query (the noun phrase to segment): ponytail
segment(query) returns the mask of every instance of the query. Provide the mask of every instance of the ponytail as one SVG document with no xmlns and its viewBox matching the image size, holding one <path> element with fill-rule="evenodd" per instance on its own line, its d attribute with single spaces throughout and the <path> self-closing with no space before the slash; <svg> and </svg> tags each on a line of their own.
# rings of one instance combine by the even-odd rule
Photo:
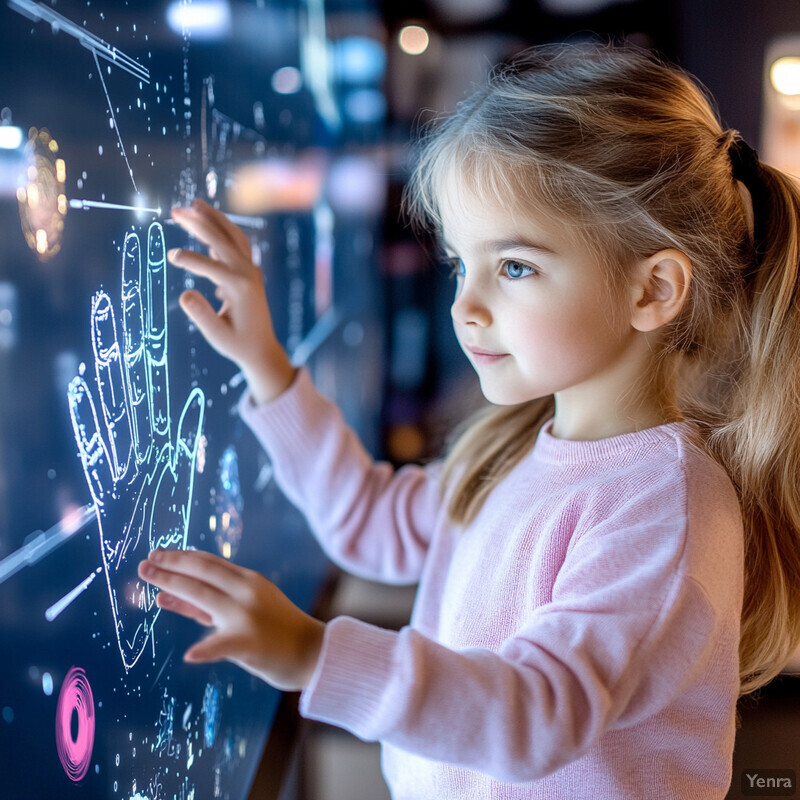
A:
<svg viewBox="0 0 800 800">
<path fill-rule="evenodd" d="M 758 266 L 747 289 L 750 303 L 746 317 L 747 331 L 741 368 L 726 397 L 717 397 L 726 411 L 727 420 L 719 422 L 718 410 L 709 408 L 707 402 L 692 409 L 689 397 L 682 403 L 688 414 L 701 417 L 707 428 L 706 444 L 726 470 L 738 491 L 743 515 L 745 538 L 745 575 L 740 648 L 741 694 L 747 694 L 771 681 L 783 668 L 800 641 L 800 432 L 800 306 L 798 302 L 798 269 L 800 265 L 800 190 L 789 176 L 763 163 L 760 172 L 763 207 L 754 209 L 756 218 L 761 213 L 762 231 Z"/>
</svg>

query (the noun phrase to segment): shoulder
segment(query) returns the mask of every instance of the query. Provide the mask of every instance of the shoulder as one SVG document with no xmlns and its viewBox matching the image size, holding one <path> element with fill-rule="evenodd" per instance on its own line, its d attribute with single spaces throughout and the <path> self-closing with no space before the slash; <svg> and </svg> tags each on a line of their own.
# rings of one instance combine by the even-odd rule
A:
<svg viewBox="0 0 800 800">
<path fill-rule="evenodd" d="M 696 427 L 689 422 L 660 427 L 657 436 L 650 436 L 643 445 L 627 452 L 625 458 L 611 462 L 582 487 L 582 530 L 576 533 L 594 538 L 629 530 L 631 535 L 662 540 L 667 536 L 673 548 L 682 551 L 687 548 L 685 555 L 691 560 L 721 546 L 734 550 L 741 545 L 741 511 L 734 485 L 724 469 L 703 446 Z"/>
<path fill-rule="evenodd" d="M 638 508 L 655 518 L 665 516 L 687 518 L 691 507 L 703 502 L 719 508 L 738 510 L 738 499 L 732 481 L 723 468 L 703 446 L 696 427 L 690 423 L 677 423 L 669 426 L 662 426 L 636 446 L 629 448 L 620 458 L 610 459 L 591 475 L 583 489 L 586 499 L 607 514 L 624 514 Z"/>
<path fill-rule="evenodd" d="M 681 466 L 684 478 L 684 492 L 686 499 L 687 537 L 685 559 L 687 570 L 712 598 L 740 592 L 744 568 L 744 527 L 742 511 L 734 484 L 722 465 L 700 445 L 690 438 L 679 442 Z"/>
<path fill-rule="evenodd" d="M 605 586 L 613 578 L 626 587 L 634 587 L 642 602 L 674 604 L 677 594 L 696 587 L 712 608 L 723 614 L 739 607 L 743 572 L 743 535 L 741 514 L 735 489 L 724 469 L 701 447 L 696 446 L 683 430 L 676 430 L 634 453 L 629 451 L 624 462 L 609 466 L 591 488 L 587 483 L 580 501 L 579 521 L 567 550 L 565 566 L 570 574 L 580 575 L 581 592 L 593 586 Z"/>
</svg>

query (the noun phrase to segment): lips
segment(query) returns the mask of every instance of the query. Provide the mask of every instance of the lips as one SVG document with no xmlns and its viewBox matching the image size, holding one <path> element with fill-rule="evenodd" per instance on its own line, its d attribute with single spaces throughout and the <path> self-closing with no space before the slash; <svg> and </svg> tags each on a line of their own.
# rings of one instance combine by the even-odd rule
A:
<svg viewBox="0 0 800 800">
<path fill-rule="evenodd" d="M 478 363 L 492 363 L 505 357 L 509 354 L 499 352 L 486 350 L 482 348 L 477 348 L 466 345 L 466 349 Z"/>
</svg>

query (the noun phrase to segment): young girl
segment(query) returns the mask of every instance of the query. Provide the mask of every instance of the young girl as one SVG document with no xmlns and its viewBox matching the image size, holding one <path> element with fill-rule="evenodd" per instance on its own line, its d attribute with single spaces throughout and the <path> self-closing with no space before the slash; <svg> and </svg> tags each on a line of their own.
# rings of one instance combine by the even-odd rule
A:
<svg viewBox="0 0 800 800">
<path fill-rule="evenodd" d="M 185 654 L 188 661 L 232 660 L 281 689 L 301 689 L 300 713 L 383 743 L 383 771 L 395 800 L 464 798 L 712 800 L 725 797 L 731 778 L 737 699 L 778 675 L 800 638 L 800 499 L 795 488 L 800 468 L 800 307 L 796 301 L 800 243 L 800 195 L 789 177 L 762 163 L 734 130 L 723 130 L 705 92 L 684 72 L 637 48 L 591 44 L 540 46 L 524 53 L 425 135 L 406 196 L 411 217 L 435 230 L 457 281 L 452 313 L 455 332 L 492 407 L 470 422 L 444 461 L 398 469 L 371 460 L 334 406 L 315 391 L 306 369 L 294 370 L 272 330 L 260 272 L 250 263 L 248 239 L 223 216 L 201 202 L 173 212 L 174 220 L 211 248 L 211 256 L 172 250 L 171 262 L 215 282 L 222 305 L 217 312 L 196 292 L 184 292 L 180 303 L 215 348 L 239 363 L 250 385 L 239 409 L 273 459 L 276 481 L 304 513 L 331 558 L 352 573 L 388 583 L 420 583 L 411 624 L 394 633 L 342 615 L 324 624 L 303 613 L 263 577 L 203 552 L 154 551 L 140 574 L 161 589 L 157 603 L 215 629 Z"/>
</svg>

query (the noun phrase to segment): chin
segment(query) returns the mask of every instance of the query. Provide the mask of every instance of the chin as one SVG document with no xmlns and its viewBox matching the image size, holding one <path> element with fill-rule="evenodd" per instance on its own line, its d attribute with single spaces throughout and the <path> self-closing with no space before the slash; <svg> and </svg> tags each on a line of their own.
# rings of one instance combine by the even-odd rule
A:
<svg viewBox="0 0 800 800">
<path fill-rule="evenodd" d="M 526 392 L 518 388 L 509 388 L 487 385 L 481 382 L 481 391 L 485 398 L 491 403 L 500 406 L 509 406 L 516 405 L 536 399 L 542 396 L 530 391 Z"/>
</svg>

